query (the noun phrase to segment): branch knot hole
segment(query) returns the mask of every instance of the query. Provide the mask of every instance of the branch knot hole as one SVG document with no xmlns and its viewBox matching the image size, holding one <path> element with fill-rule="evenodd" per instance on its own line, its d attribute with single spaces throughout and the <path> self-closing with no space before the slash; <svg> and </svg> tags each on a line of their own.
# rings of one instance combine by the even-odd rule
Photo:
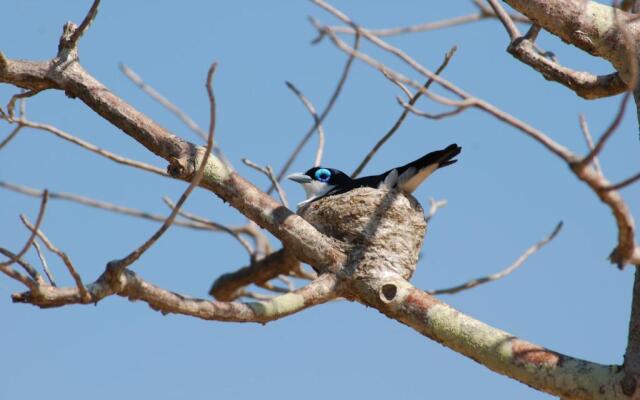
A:
<svg viewBox="0 0 640 400">
<path fill-rule="evenodd" d="M 394 300 L 397 294 L 398 290 L 397 286 L 392 283 L 388 283 L 381 286 L 380 291 L 380 299 L 385 303 L 389 303 Z"/>
</svg>

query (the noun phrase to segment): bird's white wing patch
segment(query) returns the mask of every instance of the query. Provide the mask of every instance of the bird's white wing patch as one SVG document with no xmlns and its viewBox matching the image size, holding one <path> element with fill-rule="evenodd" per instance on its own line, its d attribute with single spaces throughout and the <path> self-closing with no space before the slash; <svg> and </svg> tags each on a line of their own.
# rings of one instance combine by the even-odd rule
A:
<svg viewBox="0 0 640 400">
<path fill-rule="evenodd" d="M 385 189 L 390 190 L 395 187 L 398 181 L 398 174 L 397 169 L 395 169 L 390 172 L 387 175 L 384 180 L 378 185 L 378 189 Z"/>
<path fill-rule="evenodd" d="M 416 168 L 412 167 L 403 172 L 398 178 L 398 188 L 402 191 L 406 193 L 410 193 L 414 192 L 417 188 L 431 173 L 437 169 L 439 165 L 438 163 L 434 163 L 416 172 Z"/>
</svg>

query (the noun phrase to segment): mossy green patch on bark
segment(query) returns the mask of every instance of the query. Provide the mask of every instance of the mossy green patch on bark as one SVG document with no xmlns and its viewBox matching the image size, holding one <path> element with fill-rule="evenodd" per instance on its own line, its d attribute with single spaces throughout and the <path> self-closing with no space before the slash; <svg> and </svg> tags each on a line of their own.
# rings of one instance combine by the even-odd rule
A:
<svg viewBox="0 0 640 400">
<path fill-rule="evenodd" d="M 289 314 L 304 307 L 304 296 L 294 293 L 288 293 L 274 298 L 269 301 L 265 301 L 250 303 L 247 304 L 251 307 L 257 315 L 265 317 L 270 317 L 278 315 L 284 315 Z"/>
<path fill-rule="evenodd" d="M 212 154 L 210 154 L 207 160 L 202 180 L 205 185 L 208 183 L 219 183 L 227 178 L 231 173 L 231 172 L 220 159 Z M 203 159 L 203 155 L 199 154 L 198 159 L 197 165 L 199 166 L 202 159 Z"/>
</svg>

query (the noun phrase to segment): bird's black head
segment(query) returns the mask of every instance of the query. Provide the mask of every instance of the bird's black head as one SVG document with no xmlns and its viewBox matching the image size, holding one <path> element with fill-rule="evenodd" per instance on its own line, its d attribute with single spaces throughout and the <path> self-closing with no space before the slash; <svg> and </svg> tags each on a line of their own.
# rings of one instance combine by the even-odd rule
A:
<svg viewBox="0 0 640 400">
<path fill-rule="evenodd" d="M 337 190 L 346 189 L 352 186 L 353 180 L 347 175 L 340 170 L 323 167 L 315 167 L 308 170 L 304 173 L 295 173 L 289 176 L 288 178 L 302 185 L 307 195 L 307 199 L 298 206 L 311 202 Z"/>
<path fill-rule="evenodd" d="M 305 174 L 312 179 L 310 180 L 316 181 L 332 186 L 345 186 L 350 184 L 352 180 L 348 175 L 341 171 L 336 169 L 323 167 L 314 167 L 305 172 Z"/>
</svg>

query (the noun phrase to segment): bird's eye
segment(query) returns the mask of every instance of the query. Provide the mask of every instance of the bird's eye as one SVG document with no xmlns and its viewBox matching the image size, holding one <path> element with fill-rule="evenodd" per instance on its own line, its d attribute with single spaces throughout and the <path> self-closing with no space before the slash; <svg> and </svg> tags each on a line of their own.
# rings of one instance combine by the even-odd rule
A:
<svg viewBox="0 0 640 400">
<path fill-rule="evenodd" d="M 323 168 L 319 168 L 315 173 L 315 178 L 319 181 L 324 182 L 328 182 L 331 176 L 331 172 L 327 169 Z"/>
</svg>

